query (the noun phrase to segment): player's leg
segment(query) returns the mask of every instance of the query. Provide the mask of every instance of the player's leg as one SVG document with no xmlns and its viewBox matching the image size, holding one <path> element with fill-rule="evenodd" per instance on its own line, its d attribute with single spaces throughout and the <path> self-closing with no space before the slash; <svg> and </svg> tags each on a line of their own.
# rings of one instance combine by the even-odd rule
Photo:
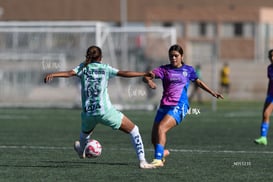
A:
<svg viewBox="0 0 273 182">
<path fill-rule="evenodd" d="M 135 150 L 138 158 L 140 162 L 140 168 L 153 168 L 155 167 L 151 165 L 146 162 L 145 155 L 144 147 L 141 135 L 140 134 L 138 126 L 133 123 L 129 118 L 124 115 L 122 119 L 122 121 L 119 129 L 124 132 L 127 133 L 129 133 L 131 137 L 131 140 L 133 144 Z"/>
<path fill-rule="evenodd" d="M 166 140 L 166 135 L 168 131 L 172 128 L 176 126 L 176 120 L 171 116 L 167 114 L 159 124 L 158 129 L 158 143 L 156 144 L 159 144 L 163 146 L 165 146 L 166 142 L 167 138 Z"/>
<path fill-rule="evenodd" d="M 176 126 L 176 120 L 171 116 L 167 114 L 168 115 L 165 115 L 163 119 L 162 119 L 158 125 L 157 130 L 157 142 L 155 146 L 154 160 L 153 160 L 152 164 L 156 167 L 160 167 L 164 166 L 164 164 L 162 160 L 164 156 L 164 151 L 167 152 L 164 148 L 166 143 L 166 135 L 168 131 L 172 128 Z"/>
<path fill-rule="evenodd" d="M 158 136 L 158 131 L 159 123 L 163 120 L 164 116 L 168 113 L 169 109 L 167 108 L 159 108 L 155 117 L 154 123 L 152 128 L 151 141 L 154 147 L 154 152 L 157 153 L 155 152 L 159 149 L 156 149 L 156 145 L 157 147 L 159 137 Z M 164 149 L 162 161 L 161 163 L 160 161 L 158 162 L 157 160 L 157 164 L 158 163 L 160 163 L 156 165 L 160 166 L 163 166 L 162 163 L 163 162 L 163 163 L 165 162 L 165 158 L 168 154 L 169 156 L 169 151 L 166 149 Z M 153 163 L 154 166 L 155 164 L 156 160 L 155 157 L 152 163 Z"/>
<path fill-rule="evenodd" d="M 152 131 L 151 140 L 154 147 L 154 150 L 156 150 L 156 145 L 158 142 L 158 129 L 159 123 L 155 122 L 154 123 L 152 129 Z M 163 161 L 164 164 L 165 161 L 165 157 L 167 157 L 170 153 L 168 149 L 164 149 L 162 161 Z"/>
<path fill-rule="evenodd" d="M 93 132 L 92 131 L 90 132 L 86 132 L 88 133 L 81 131 L 80 134 L 80 139 L 79 141 L 75 141 L 74 146 L 75 151 L 77 152 L 80 158 L 85 158 L 85 155 L 84 150 L 87 143 L 90 138 L 90 137 Z"/>
<path fill-rule="evenodd" d="M 118 129 L 130 135 L 131 137 L 132 142 L 134 146 L 137 156 L 140 161 L 140 168 L 153 168 L 153 166 L 147 163 L 145 157 L 144 147 L 140 133 L 138 127 L 127 117 L 124 114 L 117 110 L 113 108 L 111 108 L 102 118 L 102 119 L 101 123 L 114 129 Z"/>
<path fill-rule="evenodd" d="M 81 130 L 80 134 L 79 141 L 75 141 L 74 146 L 75 151 L 77 152 L 80 158 L 85 158 L 84 151 L 84 149 L 87 143 L 90 138 L 97 123 L 96 118 L 88 115 L 88 114 L 85 113 L 83 111 L 81 115 L 82 123 Z"/>
<path fill-rule="evenodd" d="M 151 140 L 151 141 L 153 145 L 155 150 L 156 145 L 158 142 L 158 130 L 159 124 L 166 114 L 168 113 L 169 109 L 170 108 L 159 108 L 156 115 L 152 129 Z M 168 155 L 169 155 L 169 151 L 167 150 L 165 150 L 164 153 L 164 157 Z"/>
<path fill-rule="evenodd" d="M 260 138 L 254 140 L 255 143 L 258 144 L 267 145 L 267 136 L 269 128 L 270 116 L 273 110 L 273 107 L 272 98 L 270 102 L 268 102 L 269 100 L 267 97 L 266 103 L 265 101 L 263 112 L 263 116 L 261 125 L 260 130 Z"/>
<path fill-rule="evenodd" d="M 134 146 L 137 156 L 139 160 L 145 160 L 145 157 L 144 148 L 141 136 L 139 132 L 139 130 L 138 126 L 135 125 L 129 118 L 124 115 L 122 119 L 122 121 L 121 125 L 119 129 L 124 132 L 130 134 L 132 142 Z"/>
<path fill-rule="evenodd" d="M 155 147 L 158 142 L 158 129 L 159 123 L 155 122 L 154 123 L 152 129 L 151 140 L 152 144 L 153 144 L 155 150 Z"/>
<path fill-rule="evenodd" d="M 165 149 L 166 140 L 166 135 L 168 131 L 177 125 L 179 125 L 187 114 L 189 106 L 186 102 L 185 104 L 176 106 L 174 107 L 160 108 L 157 113 L 155 120 L 155 123 L 158 123 L 158 126 L 156 125 L 153 126 L 157 126 L 157 138 L 156 139 L 157 143 L 155 147 L 155 158 L 152 163 L 153 165 L 157 167 L 161 167 L 163 166 L 164 156 L 169 155 L 169 151 Z"/>
</svg>

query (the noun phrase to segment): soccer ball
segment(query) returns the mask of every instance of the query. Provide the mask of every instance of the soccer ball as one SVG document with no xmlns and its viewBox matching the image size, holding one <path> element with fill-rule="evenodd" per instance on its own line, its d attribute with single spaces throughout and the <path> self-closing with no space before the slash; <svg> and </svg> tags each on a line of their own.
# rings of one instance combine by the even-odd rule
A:
<svg viewBox="0 0 273 182">
<path fill-rule="evenodd" d="M 89 140 L 84 150 L 85 154 L 86 157 L 89 158 L 94 158 L 100 156 L 102 151 L 102 147 L 100 143 L 99 142 L 99 141 L 92 139 L 93 140 Z"/>
</svg>

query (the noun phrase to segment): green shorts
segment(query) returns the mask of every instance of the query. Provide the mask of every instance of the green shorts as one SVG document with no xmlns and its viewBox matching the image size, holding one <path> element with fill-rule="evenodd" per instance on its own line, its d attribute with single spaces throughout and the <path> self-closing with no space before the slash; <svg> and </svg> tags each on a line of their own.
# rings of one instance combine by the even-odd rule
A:
<svg viewBox="0 0 273 182">
<path fill-rule="evenodd" d="M 81 113 L 82 123 L 81 128 L 83 132 L 89 132 L 95 128 L 95 127 L 98 123 L 111 127 L 111 128 L 116 130 L 120 128 L 123 116 L 123 114 L 119 111 L 114 108 L 112 108 L 109 110 L 103 115 L 94 116 L 89 114 L 88 112 L 83 112 Z"/>
</svg>

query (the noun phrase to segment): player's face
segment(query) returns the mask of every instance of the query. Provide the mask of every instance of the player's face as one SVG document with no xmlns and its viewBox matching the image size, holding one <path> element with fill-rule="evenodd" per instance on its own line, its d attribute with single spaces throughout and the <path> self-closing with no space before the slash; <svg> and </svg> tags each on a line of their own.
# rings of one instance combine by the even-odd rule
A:
<svg viewBox="0 0 273 182">
<path fill-rule="evenodd" d="M 182 58 L 183 58 L 181 54 L 179 52 L 175 51 L 171 51 L 169 54 L 169 59 L 172 66 L 177 67 L 181 67 L 182 65 Z"/>
</svg>

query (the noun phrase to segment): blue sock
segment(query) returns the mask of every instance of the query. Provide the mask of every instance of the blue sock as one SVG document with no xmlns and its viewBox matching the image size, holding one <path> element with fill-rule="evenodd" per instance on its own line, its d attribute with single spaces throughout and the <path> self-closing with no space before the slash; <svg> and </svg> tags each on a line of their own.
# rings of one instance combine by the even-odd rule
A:
<svg viewBox="0 0 273 182">
<path fill-rule="evenodd" d="M 164 146 L 160 145 L 161 144 L 156 144 L 154 157 L 156 158 L 154 159 L 159 159 L 160 161 L 163 157 L 164 150 Z"/>
<path fill-rule="evenodd" d="M 267 137 L 267 135 L 269 127 L 269 123 L 265 122 L 262 122 L 261 127 L 261 136 L 263 137 Z"/>
</svg>

